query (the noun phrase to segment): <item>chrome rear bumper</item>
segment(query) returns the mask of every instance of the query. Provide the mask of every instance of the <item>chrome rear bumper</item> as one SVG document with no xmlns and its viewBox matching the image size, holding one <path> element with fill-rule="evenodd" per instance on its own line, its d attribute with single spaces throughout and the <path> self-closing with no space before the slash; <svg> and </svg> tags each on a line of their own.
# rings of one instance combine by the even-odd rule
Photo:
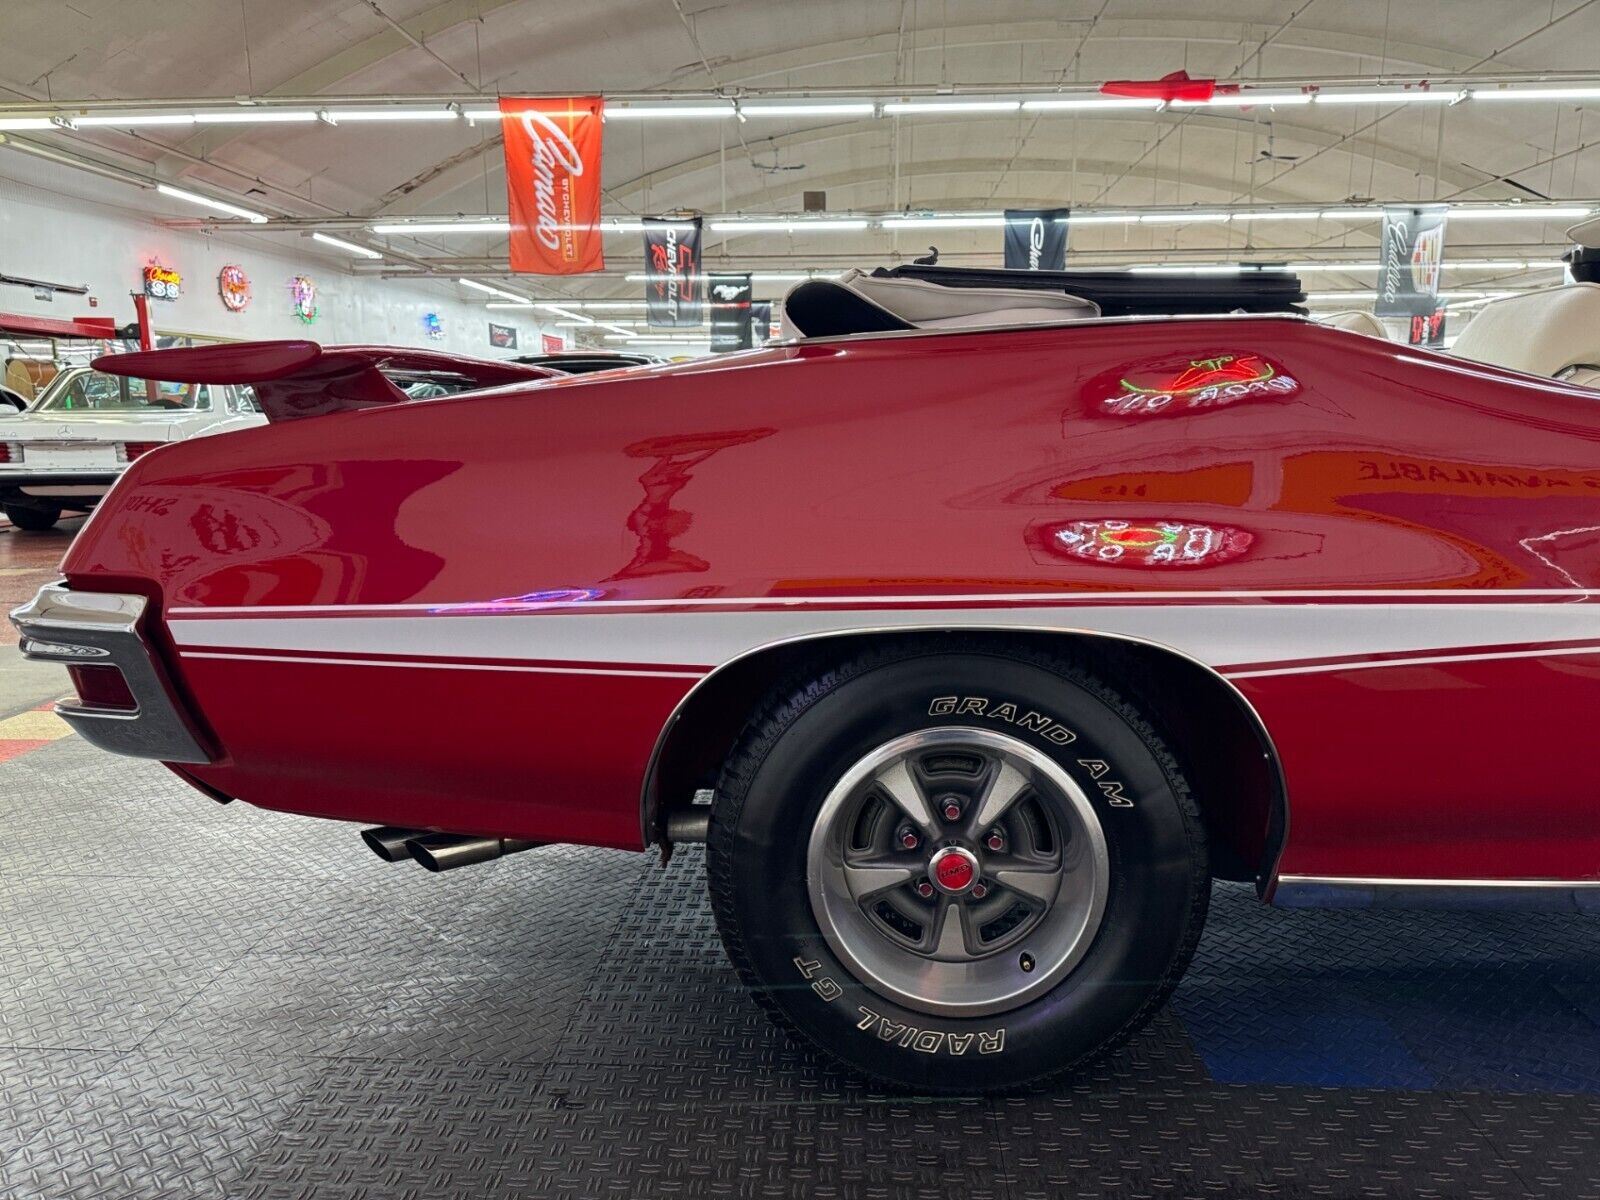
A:
<svg viewBox="0 0 1600 1200">
<path fill-rule="evenodd" d="M 176 763 L 207 763 L 211 760 L 156 664 L 156 660 L 138 627 L 148 601 L 137 594 L 75 592 L 58 583 L 43 587 L 32 601 L 12 611 L 10 617 L 22 636 L 20 650 L 29 659 L 72 666 L 117 668 L 136 704 L 132 710 L 100 708 L 69 700 L 60 701 L 54 710 L 90 743 L 115 753 Z"/>
</svg>

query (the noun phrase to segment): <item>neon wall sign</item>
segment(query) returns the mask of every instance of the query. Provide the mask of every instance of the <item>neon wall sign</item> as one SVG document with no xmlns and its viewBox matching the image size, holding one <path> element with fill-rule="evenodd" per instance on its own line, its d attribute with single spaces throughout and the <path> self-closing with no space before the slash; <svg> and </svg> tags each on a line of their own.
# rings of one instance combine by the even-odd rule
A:
<svg viewBox="0 0 1600 1200">
<path fill-rule="evenodd" d="M 143 268 L 143 288 L 145 295 L 151 298 L 172 301 L 177 299 L 181 292 L 182 277 L 180 273 L 153 260 Z"/>
<path fill-rule="evenodd" d="M 1277 364 L 1259 353 L 1225 352 L 1201 358 L 1185 358 L 1128 366 L 1093 384 L 1097 405 L 1103 413 L 1119 416 L 1146 416 L 1218 408 L 1251 398 L 1286 398 L 1300 392 L 1300 383 Z"/>
<path fill-rule="evenodd" d="M 237 313 L 243 311 L 248 305 L 252 297 L 250 280 L 240 266 L 230 264 L 222 267 L 218 276 L 218 286 L 221 302 L 228 311 Z"/>
<path fill-rule="evenodd" d="M 294 316 L 306 325 L 316 321 L 319 311 L 317 304 L 317 285 L 311 277 L 304 275 L 297 275 L 289 282 Z"/>
</svg>

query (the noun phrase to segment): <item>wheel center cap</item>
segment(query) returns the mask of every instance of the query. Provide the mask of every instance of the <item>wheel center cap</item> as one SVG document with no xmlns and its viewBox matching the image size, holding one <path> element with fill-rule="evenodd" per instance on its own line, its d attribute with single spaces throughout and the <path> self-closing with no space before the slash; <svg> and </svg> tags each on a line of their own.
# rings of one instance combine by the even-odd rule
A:
<svg viewBox="0 0 1600 1200">
<path fill-rule="evenodd" d="M 930 878 L 942 890 L 951 894 L 960 894 L 971 888 L 978 878 L 979 866 L 976 856 L 966 849 L 958 846 L 947 846 L 937 852 L 930 861 Z"/>
</svg>

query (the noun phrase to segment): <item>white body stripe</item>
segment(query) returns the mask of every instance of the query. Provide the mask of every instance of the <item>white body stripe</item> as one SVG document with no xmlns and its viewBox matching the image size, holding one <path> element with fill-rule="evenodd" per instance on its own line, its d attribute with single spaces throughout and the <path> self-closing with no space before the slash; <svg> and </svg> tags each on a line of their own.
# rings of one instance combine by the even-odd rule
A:
<svg viewBox="0 0 1600 1200">
<path fill-rule="evenodd" d="M 1127 636 L 1171 647 L 1214 667 L 1249 664 L 1300 663 L 1315 659 L 1600 640 L 1600 608 L 1587 603 L 1451 604 L 1094 605 L 853 611 L 793 609 L 733 612 L 554 612 L 489 615 L 431 615 L 227 617 L 191 618 L 170 622 L 171 634 L 180 647 L 366 655 L 429 656 L 555 662 L 715 666 L 761 645 L 807 635 L 898 627 L 1000 627 L 1092 632 Z"/>
</svg>

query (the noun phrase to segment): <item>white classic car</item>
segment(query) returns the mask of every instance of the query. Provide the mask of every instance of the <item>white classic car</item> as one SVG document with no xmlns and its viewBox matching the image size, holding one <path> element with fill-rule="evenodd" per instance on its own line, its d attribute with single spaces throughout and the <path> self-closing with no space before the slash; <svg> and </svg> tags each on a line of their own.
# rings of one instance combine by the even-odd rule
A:
<svg viewBox="0 0 1600 1200">
<path fill-rule="evenodd" d="M 0 510 L 22 531 L 42 531 L 51 528 L 65 512 L 91 510 L 133 459 L 168 442 L 266 424 L 249 388 L 214 384 L 168 383 L 117 377 L 80 366 L 67 368 L 57 375 L 23 413 L 0 409 Z"/>
</svg>

